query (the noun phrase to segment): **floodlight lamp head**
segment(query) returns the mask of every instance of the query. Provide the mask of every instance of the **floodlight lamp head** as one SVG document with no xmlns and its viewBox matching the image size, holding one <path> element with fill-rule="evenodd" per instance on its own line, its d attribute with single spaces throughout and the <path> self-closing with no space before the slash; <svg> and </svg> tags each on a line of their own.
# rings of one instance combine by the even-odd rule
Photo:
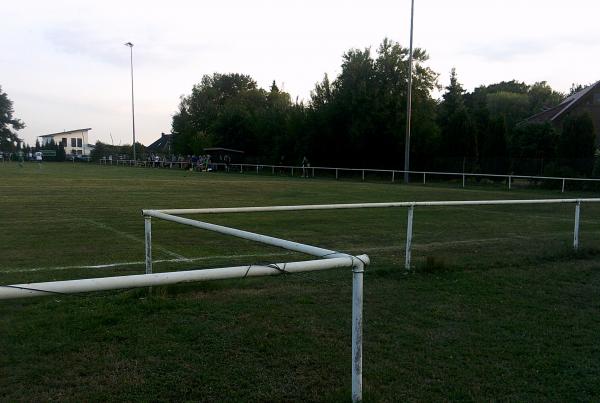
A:
<svg viewBox="0 0 600 403">
<path fill-rule="evenodd" d="M 130 48 L 134 46 L 133 43 L 129 42 L 128 42 L 123 45 L 127 46 L 130 47 Z"/>
</svg>

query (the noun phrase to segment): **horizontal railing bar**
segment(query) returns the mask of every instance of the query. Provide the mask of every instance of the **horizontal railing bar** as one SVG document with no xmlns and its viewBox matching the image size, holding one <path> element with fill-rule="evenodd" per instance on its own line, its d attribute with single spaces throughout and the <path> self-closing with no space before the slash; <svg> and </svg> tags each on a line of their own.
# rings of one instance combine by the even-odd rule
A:
<svg viewBox="0 0 600 403">
<path fill-rule="evenodd" d="M 585 178 L 563 177 L 542 176 L 507 174 L 476 173 L 462 172 L 451 172 L 399 170 L 387 169 L 358 168 L 338 167 L 306 166 L 305 169 L 349 171 L 358 171 L 384 173 L 395 173 L 402 174 L 406 173 L 418 175 L 458 176 L 473 177 L 488 177 L 522 179 L 534 179 L 580 181 L 600 182 L 600 178 Z M 232 163 L 228 166 L 243 167 L 251 167 L 296 169 L 301 170 L 303 166 L 289 165 L 255 164 L 239 163 Z M 174 162 L 168 161 L 146 161 L 138 160 L 137 163 L 154 164 L 179 164 L 192 165 L 191 161 L 178 161 Z M 113 160 L 112 162 L 133 164 L 134 160 Z M 227 164 L 220 162 L 211 162 L 210 165 L 215 166 L 226 166 Z M 100 162 L 106 162 L 111 160 L 101 159 Z"/>
<path fill-rule="evenodd" d="M 600 202 L 600 198 L 582 198 L 578 199 L 543 199 L 521 200 L 493 200 L 471 201 L 436 201 L 372 203 L 344 204 L 304 205 L 256 207 L 216 208 L 188 209 L 142 210 L 143 215 L 152 215 L 156 213 L 163 213 L 168 215 L 205 214 L 239 213 L 262 212 L 292 211 L 313 210 L 347 209 L 370 208 L 388 208 L 392 207 L 441 206 L 506 205 L 547 204 L 565 204 L 581 202 L 582 203 L 595 203 Z"/>
<path fill-rule="evenodd" d="M 194 227 L 236 237 L 277 247 L 322 258 L 348 257 L 350 255 L 331 250 L 282 239 L 218 225 L 171 215 L 160 211 L 152 210 L 143 210 L 143 215 Z M 363 263 L 368 264 L 368 261 Z"/>
<path fill-rule="evenodd" d="M 0 299 L 23 298 L 59 294 L 67 294 L 156 286 L 192 282 L 238 278 L 279 275 L 286 273 L 296 273 L 354 266 L 355 258 L 349 256 L 327 259 L 273 264 L 269 265 L 253 265 L 162 273 L 122 276 L 35 283 L 0 286 Z M 356 258 L 363 260 L 369 260 L 365 254 Z"/>
</svg>

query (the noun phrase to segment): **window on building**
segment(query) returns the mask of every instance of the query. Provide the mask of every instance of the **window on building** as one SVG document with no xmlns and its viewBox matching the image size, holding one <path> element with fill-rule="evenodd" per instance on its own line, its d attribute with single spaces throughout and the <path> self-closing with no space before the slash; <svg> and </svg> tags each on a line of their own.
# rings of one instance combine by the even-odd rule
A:
<svg viewBox="0 0 600 403">
<path fill-rule="evenodd" d="M 77 145 L 76 140 L 78 139 L 74 138 L 71 138 L 71 147 L 76 147 Z"/>
<path fill-rule="evenodd" d="M 82 147 L 82 140 L 81 138 L 77 138 L 77 147 Z"/>
<path fill-rule="evenodd" d="M 77 150 L 77 154 L 80 155 L 82 155 L 82 150 Z"/>
<path fill-rule="evenodd" d="M 67 145 L 67 138 L 62 138 L 62 142 L 61 140 L 63 146 L 66 147 Z"/>
</svg>

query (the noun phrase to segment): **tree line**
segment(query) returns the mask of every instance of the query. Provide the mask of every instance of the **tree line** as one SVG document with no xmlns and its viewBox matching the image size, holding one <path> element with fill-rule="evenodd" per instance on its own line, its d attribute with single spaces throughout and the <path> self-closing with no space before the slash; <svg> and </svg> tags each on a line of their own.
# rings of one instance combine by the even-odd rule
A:
<svg viewBox="0 0 600 403">
<path fill-rule="evenodd" d="M 250 162 L 296 164 L 306 155 L 312 165 L 402 169 L 404 162 L 404 154 L 409 50 L 395 42 L 385 38 L 374 53 L 369 49 L 352 49 L 343 54 L 340 74 L 332 80 L 326 75 L 315 86 L 306 102 L 295 101 L 274 82 L 268 90 L 260 88 L 252 77 L 238 73 L 205 75 L 188 96 L 183 96 L 172 121 L 174 149 L 179 154 L 202 154 L 203 148 L 210 146 L 243 150 Z M 592 175 L 595 151 L 593 123 L 589 115 L 569 116 L 560 129 L 548 124 L 521 124 L 524 119 L 536 113 L 559 104 L 566 95 L 552 89 L 545 81 L 529 85 L 515 80 L 477 87 L 471 92 L 465 91 L 459 81 L 456 71 L 452 70 L 449 86 L 441 88 L 438 83 L 439 75 L 426 65 L 429 57 L 424 49 L 414 49 L 412 104 L 411 169 L 495 173 Z M 444 92 L 440 100 L 433 99 L 435 90 Z"/>
<path fill-rule="evenodd" d="M 409 50 L 395 42 L 385 38 L 373 53 L 370 48 L 349 50 L 342 57 L 340 72 L 332 81 L 326 74 L 314 87 L 307 102 L 295 100 L 273 82 L 268 90 L 260 88 L 252 77 L 239 73 L 205 75 L 181 101 L 172 121 L 173 151 L 180 155 L 202 155 L 206 147 L 225 147 L 244 151 L 248 162 L 298 165 L 306 156 L 312 165 L 366 168 L 403 169 L 404 157 Z M 414 61 L 412 103 L 411 169 L 506 174 L 574 176 L 600 176 L 600 159 L 594 159 L 596 150 L 593 122 L 588 114 L 568 116 L 560 128 L 549 124 L 523 124 L 525 118 L 560 103 L 566 95 L 554 90 L 545 82 L 529 84 L 513 80 L 477 87 L 472 92 L 465 91 L 455 70 L 451 71 L 450 83 L 443 89 L 439 84 L 439 74 L 426 65 L 429 57 L 425 50 L 417 48 L 413 53 Z M 0 87 L 0 151 L 11 152 L 26 148 L 15 132 L 26 126 L 14 114 L 12 102 Z M 92 156 L 131 154 L 131 146 L 114 147 L 98 142 Z M 53 144 L 58 155 L 63 155 L 59 144 Z M 441 99 L 433 98 L 437 90 L 443 93 Z M 572 93 L 584 88 L 573 85 Z M 139 143 L 136 148 L 143 153 L 143 146 Z"/>
</svg>

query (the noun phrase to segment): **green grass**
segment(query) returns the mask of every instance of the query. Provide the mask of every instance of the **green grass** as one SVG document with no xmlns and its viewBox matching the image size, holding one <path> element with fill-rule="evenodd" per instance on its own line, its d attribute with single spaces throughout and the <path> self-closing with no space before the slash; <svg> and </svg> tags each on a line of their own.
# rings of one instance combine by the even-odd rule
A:
<svg viewBox="0 0 600 403">
<path fill-rule="evenodd" d="M 565 206 L 504 206 L 461 208 L 419 208 L 415 209 L 413 259 L 417 271 L 407 275 L 403 270 L 407 209 L 385 209 L 216 215 L 197 217 L 208 221 L 342 251 L 369 254 L 372 262 L 365 276 L 364 389 L 366 401 L 438 400 L 591 401 L 600 396 L 597 376 L 600 370 L 600 206 L 582 206 L 581 253 L 572 253 L 573 205 Z M 96 401 L 117 400 L 172 401 L 348 401 L 350 396 L 351 276 L 348 268 L 305 275 L 235 280 L 155 288 L 150 296 L 145 289 L 0 302 L 0 401 Z M 9 164 L 0 165 L 0 284 L 143 273 L 143 263 L 98 269 L 80 266 L 143 261 L 144 254 L 142 209 L 432 200 L 457 200 L 564 197 L 558 192 L 522 189 L 510 192 L 495 186 L 460 189 L 458 184 L 405 185 L 374 182 L 293 179 L 252 174 L 202 174 L 172 170 L 140 169 L 47 163 L 42 166 Z M 303 259 L 300 255 L 175 224 L 153 220 L 154 259 L 166 261 L 154 265 L 155 272 Z M 196 259 L 192 262 L 172 262 L 175 255 Z M 567 197 L 597 196 L 574 192 Z"/>
</svg>

